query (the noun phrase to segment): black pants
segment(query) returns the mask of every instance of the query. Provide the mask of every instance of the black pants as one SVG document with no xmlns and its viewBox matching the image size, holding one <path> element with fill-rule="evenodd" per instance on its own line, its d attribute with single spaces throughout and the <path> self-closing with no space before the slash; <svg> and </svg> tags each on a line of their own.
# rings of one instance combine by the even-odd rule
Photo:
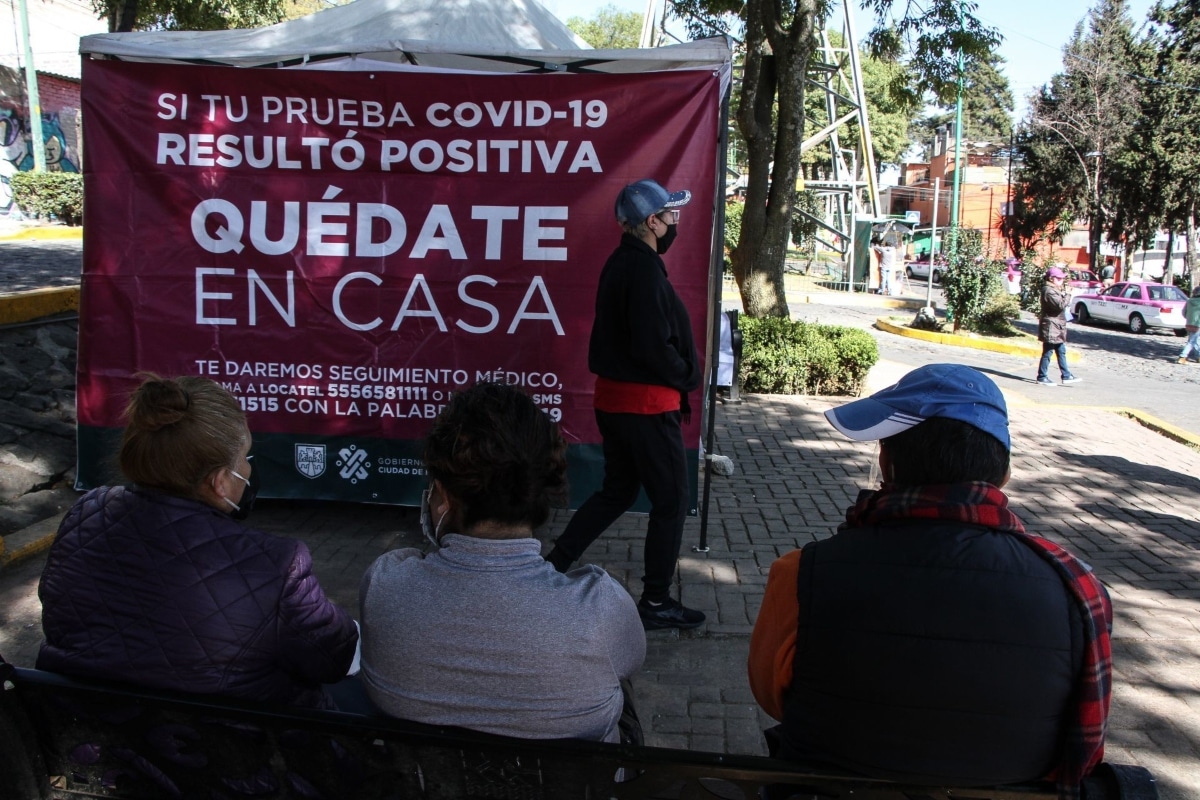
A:
<svg viewBox="0 0 1200 800">
<path fill-rule="evenodd" d="M 686 460 L 678 411 L 651 415 L 610 413 L 597 410 L 595 414 L 603 442 L 605 472 L 602 487 L 579 508 L 556 543 L 556 548 L 576 560 L 615 520 L 635 503 L 640 489 L 644 487 L 651 504 L 644 550 L 645 569 L 643 599 L 658 602 L 668 597 L 678 558 L 687 510 L 688 485 Z"/>
</svg>

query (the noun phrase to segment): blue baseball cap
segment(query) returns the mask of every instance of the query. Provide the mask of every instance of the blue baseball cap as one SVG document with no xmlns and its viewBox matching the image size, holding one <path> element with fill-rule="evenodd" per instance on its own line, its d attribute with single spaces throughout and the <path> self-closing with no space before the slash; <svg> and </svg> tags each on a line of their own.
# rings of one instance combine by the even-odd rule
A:
<svg viewBox="0 0 1200 800">
<path fill-rule="evenodd" d="M 1000 391 L 993 381 L 977 370 L 959 364 L 933 364 L 920 367 L 909 372 L 894 385 L 872 395 L 826 411 L 825 415 L 832 425 L 849 438 L 860 441 L 873 441 L 893 436 L 932 418 L 939 417 L 961 421 L 990 434 L 1011 451 L 1006 403 Z"/>
<path fill-rule="evenodd" d="M 618 222 L 624 224 L 637 224 L 666 209 L 684 206 L 691 200 L 691 193 L 687 190 L 669 192 L 653 179 L 643 179 L 627 186 L 618 194 L 615 204 L 615 215 Z"/>
</svg>

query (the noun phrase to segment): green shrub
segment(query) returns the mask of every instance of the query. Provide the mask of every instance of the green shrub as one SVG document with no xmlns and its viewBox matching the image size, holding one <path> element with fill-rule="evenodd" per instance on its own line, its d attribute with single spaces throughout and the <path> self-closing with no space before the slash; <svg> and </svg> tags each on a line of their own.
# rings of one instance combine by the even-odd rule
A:
<svg viewBox="0 0 1200 800">
<path fill-rule="evenodd" d="M 738 202 L 727 202 L 725 208 L 724 244 L 727 252 L 732 252 L 737 246 L 740 235 L 744 207 L 744 203 Z"/>
<path fill-rule="evenodd" d="M 1038 264 L 1027 258 L 1022 264 L 1021 293 L 1021 308 L 1036 314 L 1040 313 L 1040 303 L 1041 293 L 1046 281 L 1047 266 L 1043 264 Z"/>
<path fill-rule="evenodd" d="M 1001 265 L 997 262 L 984 260 L 982 256 L 982 238 L 979 230 L 955 228 L 949 232 L 948 238 L 951 250 L 954 254 L 941 277 L 941 281 L 948 310 L 953 318 L 955 330 L 961 327 L 970 330 L 979 330 L 981 316 L 996 291 L 1001 288 Z"/>
<path fill-rule="evenodd" d="M 69 225 L 81 225 L 83 209 L 83 177 L 75 173 L 49 172 L 17 172 L 10 179 L 16 205 L 25 213 L 47 218 L 54 217 Z"/>
<path fill-rule="evenodd" d="M 994 292 L 980 313 L 973 330 L 984 334 L 1002 336 L 1012 336 L 1018 333 L 1012 326 L 1011 321 L 1019 318 L 1020 302 L 1017 296 L 1011 294 L 1003 287 Z"/>
<path fill-rule="evenodd" d="M 741 316 L 738 323 L 744 339 L 739 375 L 743 390 L 753 393 L 858 395 L 869 369 L 879 360 L 876 341 L 866 332 L 855 328 L 792 321 L 784 318 L 756 318 Z"/>
</svg>

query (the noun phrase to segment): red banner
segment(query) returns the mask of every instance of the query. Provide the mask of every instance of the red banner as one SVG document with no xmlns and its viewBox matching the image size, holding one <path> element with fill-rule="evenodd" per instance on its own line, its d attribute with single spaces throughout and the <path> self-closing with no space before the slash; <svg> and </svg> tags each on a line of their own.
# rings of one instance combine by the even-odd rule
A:
<svg viewBox="0 0 1200 800">
<path fill-rule="evenodd" d="M 86 237 L 80 331 L 78 416 L 81 429 L 119 430 L 123 407 L 140 371 L 211 376 L 240 398 L 255 435 L 332 447 L 328 466 L 381 466 L 356 451 L 420 439 L 449 394 L 484 378 L 520 384 L 560 423 L 571 444 L 597 444 L 587 350 L 598 273 L 620 236 L 612 205 L 621 186 L 646 176 L 694 194 L 667 262 L 672 281 L 689 310 L 698 343 L 705 339 L 719 108 L 719 77 L 701 70 L 621 75 L 521 75 L 244 69 L 87 60 L 84 66 Z M 276 459 L 305 478 L 318 469 L 297 451 Z M 342 478 L 313 495 L 337 497 Z M 81 443 L 81 483 L 92 473 Z M 685 432 L 686 442 L 698 441 L 698 419 Z"/>
</svg>

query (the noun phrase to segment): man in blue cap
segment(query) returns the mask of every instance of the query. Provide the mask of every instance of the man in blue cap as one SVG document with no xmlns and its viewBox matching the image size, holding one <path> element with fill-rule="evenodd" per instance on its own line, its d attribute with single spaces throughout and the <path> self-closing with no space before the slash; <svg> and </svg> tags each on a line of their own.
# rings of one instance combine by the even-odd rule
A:
<svg viewBox="0 0 1200 800">
<path fill-rule="evenodd" d="M 676 568 L 688 504 L 688 477 L 680 422 L 691 413 L 687 395 L 701 385 L 700 367 L 688 312 L 669 281 L 662 257 L 675 239 L 680 211 L 692 198 L 688 190 L 671 192 L 649 178 L 624 187 L 615 201 L 615 216 L 623 231 L 621 241 L 604 266 L 599 280 L 589 350 L 589 369 L 597 376 L 594 395 L 595 416 L 603 441 L 605 472 L 602 487 L 580 507 L 546 558 L 562 573 L 581 557 L 588 546 L 635 502 L 642 487 L 651 503 L 645 546 L 644 588 L 638 607 L 645 629 L 696 628 L 706 619 L 702 612 L 685 607 L 669 595 Z"/>
<path fill-rule="evenodd" d="M 862 491 L 835 535 L 783 556 L 773 564 L 750 644 L 749 683 L 761 707 L 783 723 L 770 731 L 774 755 L 791 760 L 825 763 L 873 776 L 926 784 L 987 785 L 1046 779 L 1058 782 L 1063 797 L 1078 796 L 1080 781 L 1101 761 L 1111 682 L 1111 608 L 1105 589 L 1088 566 L 1054 543 L 1026 533 L 1001 490 L 1010 476 L 1010 442 L 1006 404 L 997 386 L 979 371 L 957 364 L 934 364 L 915 369 L 890 388 L 825 412 L 832 425 L 851 439 L 878 442 L 882 487 Z"/>
</svg>

